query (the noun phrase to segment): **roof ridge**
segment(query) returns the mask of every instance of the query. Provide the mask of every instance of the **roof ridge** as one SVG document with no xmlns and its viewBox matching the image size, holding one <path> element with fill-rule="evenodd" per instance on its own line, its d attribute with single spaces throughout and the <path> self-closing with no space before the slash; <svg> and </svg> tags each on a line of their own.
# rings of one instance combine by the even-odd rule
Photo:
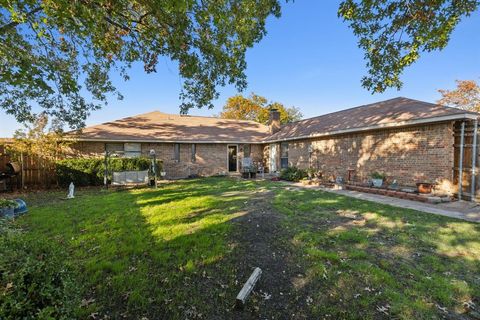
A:
<svg viewBox="0 0 480 320">
<path fill-rule="evenodd" d="M 222 120 L 240 122 L 238 121 L 245 122 L 253 123 L 262 125 L 265 125 L 261 123 L 253 120 L 236 119 L 220 118 L 222 117 L 210 116 L 192 115 L 187 114 L 185 115 L 180 114 L 177 116 L 184 117 L 189 117 L 206 118 L 217 119 Z M 177 114 L 173 114 L 171 115 L 175 115 Z"/>
<path fill-rule="evenodd" d="M 292 124 L 295 124 L 300 122 L 309 120 L 314 119 L 321 118 L 321 117 L 334 114 L 364 107 L 367 107 L 373 105 L 390 101 L 400 99 L 404 99 L 415 100 L 408 98 L 399 96 L 394 98 L 383 100 L 379 102 L 375 102 L 367 104 L 357 106 L 331 112 L 316 116 L 286 123 L 282 128 Z"/>
<path fill-rule="evenodd" d="M 128 116 L 113 120 L 96 124 L 90 125 L 91 126 L 86 126 L 80 129 L 81 130 L 85 129 L 89 127 L 94 127 L 104 125 L 122 120 L 135 117 L 141 116 L 154 113 L 158 113 L 165 114 L 157 110 L 153 110 L 155 111 L 152 111 L 135 115 L 131 116 Z M 77 130 L 70 130 L 73 131 L 79 131 Z"/>
<path fill-rule="evenodd" d="M 357 106 L 331 112 L 316 116 L 304 119 L 298 120 L 294 122 L 290 122 L 292 123 L 299 122 L 312 119 L 319 118 L 328 115 L 330 115 L 342 112 L 349 111 L 355 109 L 366 107 L 377 104 L 383 103 L 394 100 L 401 99 L 405 99 L 414 100 L 412 99 L 411 99 L 399 96 L 400 97 L 397 97 L 380 101 Z"/>
<path fill-rule="evenodd" d="M 297 123 L 308 120 L 320 118 L 324 116 L 331 115 L 342 112 L 349 111 L 360 108 L 367 107 L 374 105 L 383 103 L 395 100 L 404 99 L 430 105 L 436 106 L 453 110 L 458 111 L 458 113 L 464 113 L 477 114 L 476 112 L 472 111 L 465 110 L 436 103 L 429 102 L 416 99 L 409 98 L 407 97 L 399 96 L 397 97 L 388 99 L 380 101 L 349 108 L 336 111 L 316 116 L 295 121 L 287 123 L 283 126 L 285 127 L 289 125 Z"/>
<path fill-rule="evenodd" d="M 413 116 L 425 119 L 434 119 L 440 117 L 440 115 L 461 116 L 466 118 L 479 117 L 480 113 L 460 109 L 441 105 L 437 103 L 428 102 L 400 96 L 394 98 L 350 108 L 336 111 L 286 124 L 277 132 L 269 137 L 270 139 L 284 135 L 289 135 L 290 129 L 296 132 L 301 131 L 300 126 L 311 127 L 323 126 L 332 122 L 337 126 L 345 126 L 344 121 L 348 122 L 357 121 L 357 119 L 345 119 L 353 116 L 358 114 L 361 121 L 365 120 L 362 115 L 364 113 L 373 115 L 379 118 L 388 118 L 391 113 L 395 119 L 397 112 L 413 112 Z M 362 128 L 355 125 L 348 125 L 354 128 Z M 355 111 L 361 108 L 365 109 L 358 112 Z"/>
<path fill-rule="evenodd" d="M 175 117 L 186 118 L 190 117 L 191 118 L 216 119 L 224 121 L 235 122 L 239 122 L 255 124 L 267 127 L 267 125 L 251 120 L 233 119 L 229 119 L 212 116 L 189 115 L 189 114 L 184 115 L 180 114 L 174 114 L 162 112 L 158 110 L 155 110 L 143 113 L 124 117 L 117 119 L 100 123 L 89 125 L 81 129 L 84 129 L 108 124 L 127 119 L 134 118 L 151 114 L 159 114 L 164 115 L 169 117 L 171 116 Z M 77 131 L 76 129 L 71 131 Z"/>
<path fill-rule="evenodd" d="M 477 112 L 473 111 L 466 110 L 458 108 L 445 105 L 441 104 L 424 101 L 418 100 L 417 99 L 405 98 L 407 99 L 422 103 L 424 103 L 449 109 L 454 110 L 459 112 L 457 113 L 463 113 L 478 114 Z"/>
</svg>

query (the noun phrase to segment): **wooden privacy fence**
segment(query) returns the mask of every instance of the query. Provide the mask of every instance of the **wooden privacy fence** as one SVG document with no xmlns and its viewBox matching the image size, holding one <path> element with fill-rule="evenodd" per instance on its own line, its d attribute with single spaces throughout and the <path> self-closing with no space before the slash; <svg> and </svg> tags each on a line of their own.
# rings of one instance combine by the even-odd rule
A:
<svg viewBox="0 0 480 320">
<path fill-rule="evenodd" d="M 37 156 L 25 155 L 20 154 L 15 156 L 10 155 L 5 149 L 5 145 L 0 145 L 0 172 L 6 171 L 6 165 L 10 162 L 16 162 L 20 164 L 21 170 L 20 175 L 7 182 L 9 188 L 16 189 L 26 189 L 51 188 L 57 186 L 57 181 L 54 163 Z"/>
</svg>

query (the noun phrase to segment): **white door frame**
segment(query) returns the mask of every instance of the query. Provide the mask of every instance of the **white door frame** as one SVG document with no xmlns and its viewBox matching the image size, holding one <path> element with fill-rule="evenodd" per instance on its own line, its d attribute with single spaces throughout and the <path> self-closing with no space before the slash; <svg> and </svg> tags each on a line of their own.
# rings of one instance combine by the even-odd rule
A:
<svg viewBox="0 0 480 320">
<path fill-rule="evenodd" d="M 269 147 L 269 157 L 270 162 L 269 169 L 270 173 L 273 173 L 278 171 L 278 162 L 277 164 L 278 154 L 279 148 L 277 143 L 271 143 Z"/>
</svg>

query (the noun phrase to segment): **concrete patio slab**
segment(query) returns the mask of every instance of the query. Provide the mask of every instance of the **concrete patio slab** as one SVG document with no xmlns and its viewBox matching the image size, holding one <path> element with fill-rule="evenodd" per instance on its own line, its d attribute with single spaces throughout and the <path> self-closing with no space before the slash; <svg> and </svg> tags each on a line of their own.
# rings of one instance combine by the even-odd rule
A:
<svg viewBox="0 0 480 320">
<path fill-rule="evenodd" d="M 385 196 L 381 195 L 366 193 L 350 190 L 336 190 L 324 187 L 311 185 L 304 185 L 300 183 L 289 183 L 289 185 L 299 188 L 316 189 L 350 197 L 358 199 L 370 201 L 378 203 L 390 205 L 402 208 L 406 208 L 429 213 L 451 217 L 468 221 L 480 223 L 480 206 L 476 203 L 464 201 L 458 201 L 447 203 L 431 204 Z"/>
</svg>

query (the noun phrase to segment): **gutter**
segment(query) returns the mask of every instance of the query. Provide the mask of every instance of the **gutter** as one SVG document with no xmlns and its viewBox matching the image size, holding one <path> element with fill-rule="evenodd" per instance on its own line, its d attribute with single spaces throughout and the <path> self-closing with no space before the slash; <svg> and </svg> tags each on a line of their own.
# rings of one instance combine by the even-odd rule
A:
<svg viewBox="0 0 480 320">
<path fill-rule="evenodd" d="M 134 143 L 174 143 L 193 144 L 191 143 L 198 144 L 262 144 L 266 143 L 263 140 L 259 142 L 258 141 L 254 142 L 246 141 L 206 141 L 198 140 L 200 141 L 172 140 L 146 139 L 145 140 L 137 139 L 114 139 L 92 138 L 67 138 L 66 140 L 77 142 L 110 142 L 115 143 L 113 142 Z"/>
</svg>

